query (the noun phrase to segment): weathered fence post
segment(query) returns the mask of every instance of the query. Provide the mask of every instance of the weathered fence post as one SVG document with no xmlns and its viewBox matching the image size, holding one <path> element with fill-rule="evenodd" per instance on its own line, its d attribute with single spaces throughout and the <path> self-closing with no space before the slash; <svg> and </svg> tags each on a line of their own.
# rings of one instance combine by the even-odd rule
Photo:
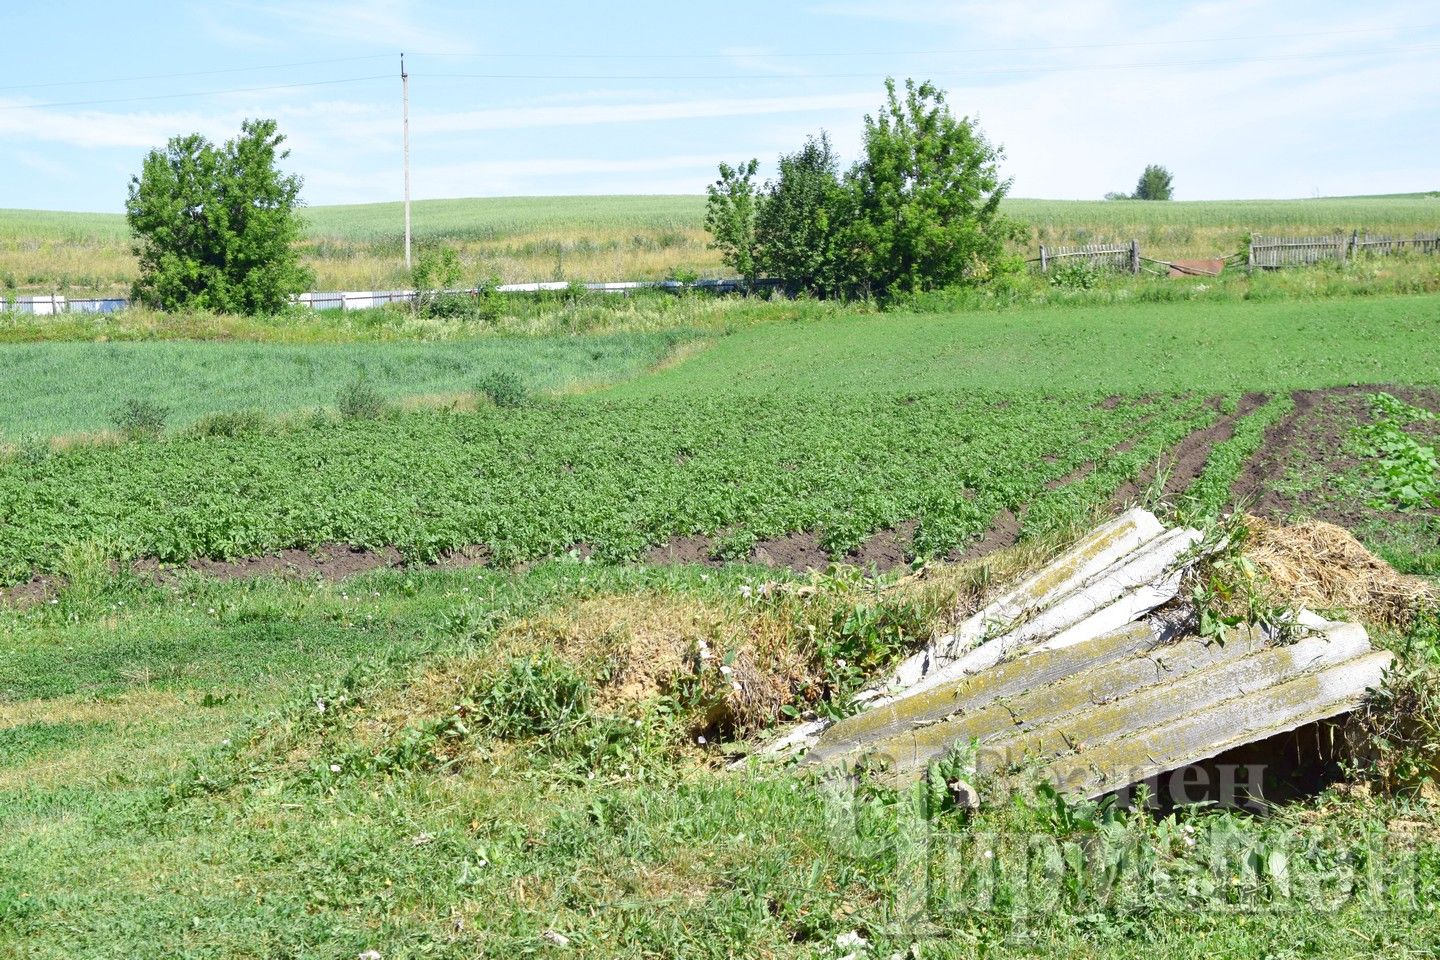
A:
<svg viewBox="0 0 1440 960">
<path fill-rule="evenodd" d="M 1247 254 L 1247 271 L 1253 271 L 1255 263 L 1255 249 L 1256 237 L 1252 234 L 1249 240 Z"/>
<path fill-rule="evenodd" d="M 1048 268 L 1047 252 L 1044 244 L 1041 244 L 1039 248 L 1040 260 L 1040 266 L 1042 273 L 1047 272 Z"/>
<path fill-rule="evenodd" d="M 1132 239 L 1130 243 L 1130 269 L 1133 275 L 1140 273 L 1140 256 L 1138 244 L 1138 240 Z"/>
<path fill-rule="evenodd" d="M 1358 237 L 1358 229 L 1354 229 L 1352 233 L 1349 244 L 1348 256 L 1352 259 L 1358 249 L 1359 238 Z"/>
</svg>

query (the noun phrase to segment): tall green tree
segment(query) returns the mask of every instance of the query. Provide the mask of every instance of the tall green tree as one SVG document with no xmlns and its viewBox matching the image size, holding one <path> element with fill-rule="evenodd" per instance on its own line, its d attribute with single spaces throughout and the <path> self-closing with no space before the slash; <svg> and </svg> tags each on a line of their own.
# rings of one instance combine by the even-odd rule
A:
<svg viewBox="0 0 1440 960">
<path fill-rule="evenodd" d="M 812 292 L 827 294 L 835 293 L 841 284 L 836 240 L 846 222 L 848 199 L 841 182 L 839 161 L 826 132 L 809 138 L 799 151 L 780 156 L 778 178 L 765 184 L 757 211 L 756 232 L 761 271 L 796 284 Z"/>
<path fill-rule="evenodd" d="M 1000 214 L 999 205 L 1012 184 L 998 172 L 1003 152 L 988 142 L 973 119 L 953 115 L 942 91 L 931 83 L 907 80 L 902 97 L 893 79 L 886 79 L 887 103 L 879 115 L 865 117 L 864 155 L 846 179 L 853 196 L 854 218 L 842 240 L 851 288 L 891 295 L 981 282 L 1005 266 L 1005 243 L 1020 237 L 1020 225 Z"/>
<path fill-rule="evenodd" d="M 140 276 L 132 287 L 136 300 L 163 310 L 194 308 L 250 314 L 275 313 L 314 279 L 300 263 L 296 243 L 303 229 L 299 214 L 301 177 L 281 173 L 277 163 L 289 156 L 274 120 L 245 120 L 239 136 L 218 147 L 199 134 L 171 138 L 165 150 L 152 150 L 145 158 L 141 173 L 130 181 L 126 210 L 140 264 Z"/>
<path fill-rule="evenodd" d="M 758 245 L 756 235 L 756 219 L 759 200 L 755 178 L 758 168 L 758 160 L 753 159 L 734 168 L 723 162 L 719 165 L 719 178 L 707 187 L 707 207 L 705 224 L 712 237 L 710 247 L 719 251 L 724 262 L 739 273 L 749 283 L 753 283 L 759 272 Z"/>
<path fill-rule="evenodd" d="M 1156 164 L 1149 164 L 1145 169 L 1138 180 L 1133 199 L 1142 200 L 1173 200 L 1173 175 L 1166 167 Z"/>
</svg>

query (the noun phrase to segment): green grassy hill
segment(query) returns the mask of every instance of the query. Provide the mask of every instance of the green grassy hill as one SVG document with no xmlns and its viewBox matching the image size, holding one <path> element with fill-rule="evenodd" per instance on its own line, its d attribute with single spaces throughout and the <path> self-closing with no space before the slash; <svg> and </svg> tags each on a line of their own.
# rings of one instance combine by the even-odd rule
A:
<svg viewBox="0 0 1440 960">
<path fill-rule="evenodd" d="M 413 204 L 413 235 L 418 246 L 443 243 L 458 247 L 470 278 L 497 276 L 506 281 L 661 279 L 680 269 L 718 276 L 727 273 L 703 228 L 704 198 L 696 194 L 424 199 Z M 1234 253 L 1250 232 L 1318 234 L 1357 229 L 1405 234 L 1440 229 L 1440 200 L 1434 193 L 1284 200 L 1186 201 L 1165 202 L 1010 199 L 1005 211 L 1032 226 L 1030 243 L 1063 244 L 1138 239 L 1148 256 L 1201 257 Z M 127 287 L 135 271 L 122 214 L 0 210 L 0 283 L 18 293 L 115 291 Z M 373 289 L 405 285 L 402 205 L 395 203 L 307 207 L 306 260 L 316 274 L 316 289 Z"/>
</svg>

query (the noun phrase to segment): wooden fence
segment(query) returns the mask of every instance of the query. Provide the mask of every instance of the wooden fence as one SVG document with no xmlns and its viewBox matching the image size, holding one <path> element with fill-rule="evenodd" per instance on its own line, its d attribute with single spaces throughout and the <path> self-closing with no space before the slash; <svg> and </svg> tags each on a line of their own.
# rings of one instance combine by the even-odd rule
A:
<svg viewBox="0 0 1440 960">
<path fill-rule="evenodd" d="M 1416 234 L 1412 237 L 1364 234 L 1355 231 L 1348 235 L 1340 234 L 1328 236 L 1280 237 L 1252 236 L 1249 248 L 1247 264 L 1250 268 L 1275 268 L 1312 264 L 1324 261 L 1345 261 L 1361 253 L 1383 255 L 1406 251 L 1413 251 L 1432 254 L 1440 253 L 1440 233 Z"/>
<path fill-rule="evenodd" d="M 1092 244 L 1073 247 L 1054 247 L 1040 246 L 1038 262 L 1042 272 L 1046 272 L 1059 261 L 1080 259 L 1097 269 L 1109 269 L 1139 273 L 1141 261 L 1138 241 L 1132 240 L 1126 243 Z"/>
</svg>

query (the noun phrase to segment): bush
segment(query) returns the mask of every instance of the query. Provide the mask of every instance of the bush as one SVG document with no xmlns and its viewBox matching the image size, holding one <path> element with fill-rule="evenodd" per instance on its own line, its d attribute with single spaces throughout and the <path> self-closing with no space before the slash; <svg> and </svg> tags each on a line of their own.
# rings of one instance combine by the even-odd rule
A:
<svg viewBox="0 0 1440 960">
<path fill-rule="evenodd" d="M 157 437 L 163 432 L 169 412 L 167 408 L 149 401 L 137 399 L 131 399 L 124 402 L 113 415 L 113 423 L 122 436 L 131 440 Z"/>
<path fill-rule="evenodd" d="M 1053 286 L 1071 289 L 1092 289 L 1099 282 L 1099 271 L 1086 260 L 1078 257 L 1069 259 L 1052 267 L 1048 272 L 1049 283 Z"/>
<path fill-rule="evenodd" d="M 192 426 L 191 432 L 197 436 L 208 437 L 235 437 L 255 432 L 263 428 L 268 422 L 266 415 L 259 410 L 220 411 L 204 415 Z"/>
<path fill-rule="evenodd" d="M 494 406 L 504 408 L 517 408 L 525 405 L 529 398 L 529 391 L 523 379 L 517 374 L 511 371 L 499 370 L 490 373 L 483 378 L 477 386 L 477 392 L 484 395 Z"/>
<path fill-rule="evenodd" d="M 376 419 L 383 415 L 387 406 L 384 397 L 362 378 L 353 382 L 341 391 L 337 398 L 337 407 L 343 418 L 352 420 L 369 419 Z"/>
</svg>

